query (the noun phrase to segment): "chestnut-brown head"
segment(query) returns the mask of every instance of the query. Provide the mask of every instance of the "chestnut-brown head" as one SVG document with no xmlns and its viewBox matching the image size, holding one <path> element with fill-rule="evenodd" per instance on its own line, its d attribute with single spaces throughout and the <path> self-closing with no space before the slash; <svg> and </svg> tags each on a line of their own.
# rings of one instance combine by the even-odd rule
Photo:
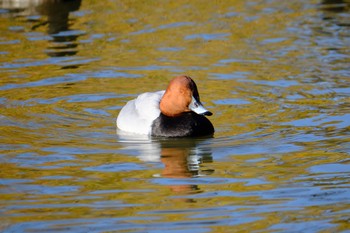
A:
<svg viewBox="0 0 350 233">
<path fill-rule="evenodd" d="M 200 101 L 199 94 L 195 82 L 188 76 L 178 76 L 171 80 L 161 100 L 160 105 L 160 109 L 163 114 L 170 117 L 175 117 L 181 115 L 182 113 L 192 111 L 202 115 L 207 115 L 209 116 L 213 114 L 204 108 Z"/>
</svg>

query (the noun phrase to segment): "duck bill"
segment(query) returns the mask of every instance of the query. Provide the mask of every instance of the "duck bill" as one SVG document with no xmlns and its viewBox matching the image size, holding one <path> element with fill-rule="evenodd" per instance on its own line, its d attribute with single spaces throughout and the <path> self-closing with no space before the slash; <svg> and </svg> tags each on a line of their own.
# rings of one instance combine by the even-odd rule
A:
<svg viewBox="0 0 350 233">
<path fill-rule="evenodd" d="M 189 106 L 190 110 L 191 110 L 196 113 L 200 115 L 204 115 L 211 116 L 212 114 L 212 112 L 208 111 L 201 103 L 200 101 L 196 100 L 196 98 L 192 97 L 192 100 Z"/>
</svg>

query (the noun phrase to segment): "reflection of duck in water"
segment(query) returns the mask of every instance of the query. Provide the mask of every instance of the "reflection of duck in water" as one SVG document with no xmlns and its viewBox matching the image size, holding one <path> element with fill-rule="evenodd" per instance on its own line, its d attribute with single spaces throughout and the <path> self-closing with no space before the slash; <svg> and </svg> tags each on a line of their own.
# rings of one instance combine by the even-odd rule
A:
<svg viewBox="0 0 350 233">
<path fill-rule="evenodd" d="M 202 171 L 199 165 L 203 162 L 207 162 L 212 161 L 212 157 L 209 149 L 197 146 L 198 142 L 200 145 L 200 140 L 184 139 L 179 140 L 167 140 L 160 142 L 161 146 L 161 161 L 164 165 L 164 168 L 161 174 L 162 177 L 179 179 L 202 175 L 202 173 L 207 171 Z M 180 180 L 173 182 L 170 180 L 169 184 L 168 184 L 171 189 L 176 192 L 189 192 L 199 189 L 197 185 L 189 184 L 185 183 Z"/>
<path fill-rule="evenodd" d="M 169 180 L 165 179 L 165 185 L 169 186 L 174 192 L 191 192 L 199 189 L 197 185 L 189 184 L 189 180 L 183 179 L 198 176 L 214 172 L 211 169 L 203 169 L 203 166 L 199 164 L 212 162 L 212 156 L 209 144 L 209 138 L 186 138 L 149 140 L 146 136 L 143 138 L 138 135 L 129 135 L 118 134 L 121 142 L 123 141 L 124 149 L 129 150 L 139 158 L 146 162 L 163 162 L 164 167 L 160 175 L 163 178 L 169 178 Z"/>
<path fill-rule="evenodd" d="M 161 152 L 161 162 L 164 164 L 164 168 L 161 174 L 162 177 L 179 179 L 184 178 L 189 178 L 199 173 L 199 169 L 192 169 L 195 168 L 199 168 L 198 164 L 199 164 L 198 158 L 193 158 L 190 161 L 191 156 L 189 155 L 191 151 L 189 148 L 163 148 Z M 179 183 L 174 184 L 170 181 L 168 184 L 171 189 L 176 192 L 189 192 L 193 190 L 198 190 L 197 185 L 189 184 L 177 184 Z"/>
<path fill-rule="evenodd" d="M 145 93 L 140 95 L 135 99 L 130 101 L 123 107 L 118 116 L 117 121 L 117 127 L 121 130 L 126 132 L 156 136 L 167 137 L 204 136 L 214 134 L 214 129 L 212 123 L 203 115 L 211 115 L 213 114 L 204 108 L 200 101 L 199 94 L 195 83 L 189 76 L 178 76 L 172 80 L 166 90 L 150 93 Z"/>
</svg>

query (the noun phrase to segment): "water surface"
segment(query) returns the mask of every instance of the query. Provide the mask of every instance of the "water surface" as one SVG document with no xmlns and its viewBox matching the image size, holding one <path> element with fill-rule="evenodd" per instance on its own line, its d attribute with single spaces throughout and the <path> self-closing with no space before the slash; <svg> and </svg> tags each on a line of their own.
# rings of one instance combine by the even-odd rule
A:
<svg viewBox="0 0 350 233">
<path fill-rule="evenodd" d="M 350 1 L 223 1 L 163 1 L 161 5 L 156 1 L 24 1 L 0 1 L 0 150 L 0 211 L 2 232 L 165 232 L 320 232 L 349 232 L 350 196 L 350 23 Z M 116 133 L 115 120 L 122 106 L 141 92 L 163 90 L 171 78 L 180 74 L 190 75 L 196 82 L 203 102 L 214 114 L 210 118 L 216 129 L 214 137 L 187 139 L 161 139 L 120 135 Z"/>
</svg>

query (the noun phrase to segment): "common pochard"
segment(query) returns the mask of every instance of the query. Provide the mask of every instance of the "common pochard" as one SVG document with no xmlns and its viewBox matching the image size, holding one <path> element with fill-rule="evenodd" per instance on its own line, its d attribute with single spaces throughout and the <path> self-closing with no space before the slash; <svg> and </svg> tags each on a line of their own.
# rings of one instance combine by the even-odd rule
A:
<svg viewBox="0 0 350 233">
<path fill-rule="evenodd" d="M 171 80 L 166 90 L 155 92 L 149 92 L 141 94 L 137 98 L 130 101 L 122 108 L 117 118 L 117 127 L 121 130 L 125 132 L 163 137 L 184 137 L 212 135 L 214 132 L 214 128 L 212 124 L 204 115 L 209 116 L 213 114 L 202 106 L 196 84 L 189 76 L 178 76 Z"/>
</svg>

